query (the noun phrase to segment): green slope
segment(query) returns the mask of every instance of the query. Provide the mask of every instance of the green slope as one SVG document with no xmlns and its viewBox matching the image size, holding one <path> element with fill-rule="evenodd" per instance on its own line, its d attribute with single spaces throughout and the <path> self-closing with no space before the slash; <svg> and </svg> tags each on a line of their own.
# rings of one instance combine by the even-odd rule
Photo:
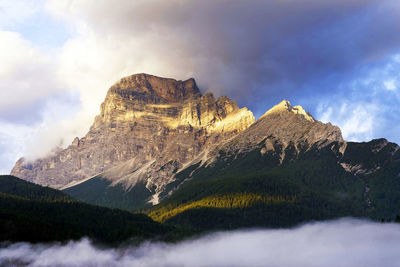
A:
<svg viewBox="0 0 400 267">
<path fill-rule="evenodd" d="M 146 201 L 152 194 L 146 187 L 144 183 L 137 183 L 134 187 L 127 191 L 121 184 L 111 186 L 111 181 L 101 177 L 97 176 L 75 186 L 62 190 L 64 192 L 77 199 L 86 203 L 112 208 L 118 208 L 132 211 L 150 206 Z"/>
<path fill-rule="evenodd" d="M 32 200 L 51 201 L 72 201 L 73 199 L 68 195 L 58 190 L 47 187 L 44 187 L 36 184 L 30 183 L 13 176 L 9 175 L 0 175 L 0 192 L 8 194 L 13 195 Z"/>
<path fill-rule="evenodd" d="M 173 237 L 176 233 L 174 228 L 159 224 L 143 214 L 133 214 L 122 210 L 93 206 L 73 200 L 62 192 L 23 181 L 15 177 L 9 176 L 0 176 L 0 240 L 40 242 L 47 241 L 78 239 L 86 236 L 94 240 L 107 243 L 115 243 L 130 239 L 139 240 L 150 238 L 164 238 Z"/>
<path fill-rule="evenodd" d="M 285 160 L 280 164 L 276 164 L 279 153 L 269 153 L 262 155 L 259 148 L 248 153 L 225 155 L 221 152 L 216 163 L 208 167 L 191 166 L 190 174 L 196 168 L 188 182 L 184 183 L 174 194 L 146 212 L 155 220 L 188 226 L 203 230 L 261 226 L 278 227 L 291 225 L 305 221 L 326 219 L 347 216 L 394 219 L 396 214 L 400 214 L 400 155 L 394 143 L 377 152 L 372 150 L 381 140 L 374 140 L 368 143 L 349 143 L 344 156 L 340 154 L 338 144 L 334 143 L 322 149 L 315 147 L 294 153 L 294 147 L 289 145 L 285 151 Z M 356 174 L 346 171 L 340 163 L 359 165 L 368 170 L 380 166 L 379 170 L 368 174 Z M 177 175 L 176 184 L 189 177 L 187 172 Z M 262 201 L 268 199 L 280 199 L 280 201 Z M 234 203 L 242 203 L 239 205 L 231 205 Z"/>
</svg>

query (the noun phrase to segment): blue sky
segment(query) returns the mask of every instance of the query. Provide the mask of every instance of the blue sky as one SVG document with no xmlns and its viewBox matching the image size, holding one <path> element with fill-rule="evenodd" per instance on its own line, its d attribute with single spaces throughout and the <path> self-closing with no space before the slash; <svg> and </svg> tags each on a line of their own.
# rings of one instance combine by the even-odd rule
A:
<svg viewBox="0 0 400 267">
<path fill-rule="evenodd" d="M 22 156 L 33 159 L 46 155 L 57 145 L 66 146 L 77 136 L 83 136 L 90 126 L 109 87 L 121 77 L 140 72 L 179 79 L 195 78 L 203 92 L 212 91 L 217 96 L 226 95 L 252 110 L 257 117 L 283 99 L 288 99 L 295 105 L 301 105 L 317 119 L 339 125 L 346 140 L 363 141 L 381 137 L 400 143 L 400 8 L 399 0 L 260 0 L 248 1 L 240 0 L 166 1 L 158 0 L 116 1 L 94 0 L 68 0 L 14 1 L 0 0 L 0 159 L 0 172 L 8 173 L 17 159 Z"/>
</svg>

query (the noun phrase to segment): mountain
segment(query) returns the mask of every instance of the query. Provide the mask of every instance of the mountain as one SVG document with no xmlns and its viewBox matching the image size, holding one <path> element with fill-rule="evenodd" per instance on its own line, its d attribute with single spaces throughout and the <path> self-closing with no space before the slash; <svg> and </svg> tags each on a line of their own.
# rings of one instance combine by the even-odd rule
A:
<svg viewBox="0 0 400 267">
<path fill-rule="evenodd" d="M 60 189 L 76 184 L 95 176 L 100 179 L 104 189 L 110 186 L 116 186 L 120 192 L 140 191 L 145 199 L 157 203 L 157 194 L 163 191 L 164 186 L 173 180 L 174 173 L 183 168 L 190 161 L 219 142 L 233 137 L 245 129 L 254 122 L 254 115 L 245 108 L 239 109 L 236 103 L 225 97 L 216 98 L 210 93 L 202 95 L 193 79 L 182 81 L 158 77 L 146 74 L 136 74 L 122 79 L 110 88 L 104 101 L 101 105 L 101 112 L 96 118 L 88 133 L 82 138 L 76 138 L 70 146 L 48 157 L 27 163 L 22 157 L 16 164 L 11 174 L 35 183 Z M 141 206 L 146 202 L 140 201 Z"/>
<path fill-rule="evenodd" d="M 32 242 L 59 241 L 89 237 L 93 240 L 112 244 L 131 239 L 138 241 L 149 238 L 173 238 L 179 233 L 172 227 L 159 224 L 142 214 L 134 214 L 124 211 L 94 206 L 79 202 L 57 190 L 44 187 L 24 181 L 16 177 L 1 175 L 0 180 L 0 241 L 28 241 Z"/>
<path fill-rule="evenodd" d="M 400 211 L 400 153 L 399 146 L 384 139 L 379 139 L 364 143 L 345 142 L 338 127 L 317 121 L 299 106 L 293 107 L 288 101 L 284 101 L 264 114 L 257 122 L 228 142 L 217 147 L 209 153 L 207 158 L 200 159 L 191 166 L 176 175 L 177 180 L 168 185 L 174 193 L 159 204 L 145 212 L 157 221 L 173 223 L 203 230 L 261 226 L 274 227 L 290 226 L 304 221 L 328 219 L 347 216 L 393 220 Z"/>
<path fill-rule="evenodd" d="M 225 229 L 260 226 L 275 227 L 287 226 L 306 221 L 328 219 L 346 216 L 393 219 L 400 214 L 400 147 L 382 138 L 363 143 L 349 142 L 343 139 L 340 129 L 332 124 L 320 122 L 300 106 L 293 106 L 286 99 L 269 110 L 255 122 L 251 112 L 225 97 L 215 99 L 211 93 L 202 95 L 193 79 L 182 81 L 157 77 L 146 74 L 136 74 L 122 79 L 110 88 L 93 125 L 87 135 L 80 139 L 76 138 L 71 146 L 47 158 L 29 164 L 20 158 L 12 172 L 38 184 L 60 188 L 75 199 L 95 205 L 143 212 L 158 222 L 172 224 L 199 230 Z"/>
</svg>

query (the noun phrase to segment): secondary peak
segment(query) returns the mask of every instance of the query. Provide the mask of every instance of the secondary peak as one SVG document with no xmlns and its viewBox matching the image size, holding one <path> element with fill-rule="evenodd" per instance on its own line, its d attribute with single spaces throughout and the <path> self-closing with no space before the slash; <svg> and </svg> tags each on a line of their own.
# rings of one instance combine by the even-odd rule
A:
<svg viewBox="0 0 400 267">
<path fill-rule="evenodd" d="M 289 101 L 285 99 L 278 104 L 273 107 L 264 114 L 261 118 L 265 117 L 271 114 L 282 113 L 288 112 L 300 115 L 305 119 L 309 121 L 314 122 L 315 120 L 310 113 L 305 111 L 302 106 L 298 105 L 293 107 Z"/>
</svg>

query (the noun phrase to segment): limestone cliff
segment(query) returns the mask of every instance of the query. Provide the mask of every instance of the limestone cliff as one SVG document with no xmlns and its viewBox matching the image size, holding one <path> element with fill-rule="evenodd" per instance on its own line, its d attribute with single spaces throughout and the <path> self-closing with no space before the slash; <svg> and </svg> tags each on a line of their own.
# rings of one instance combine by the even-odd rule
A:
<svg viewBox="0 0 400 267">
<path fill-rule="evenodd" d="M 147 187 L 156 192 L 171 180 L 174 173 L 201 153 L 216 144 L 235 136 L 250 126 L 254 121 L 254 115 L 245 108 L 239 109 L 236 103 L 225 97 L 216 98 L 210 93 L 202 95 L 199 90 L 194 79 L 183 81 L 158 77 L 146 74 L 136 74 L 122 79 L 110 88 L 104 101 L 101 105 L 101 112 L 96 118 L 88 133 L 82 138 L 76 138 L 68 148 L 61 150 L 54 155 L 31 163 L 25 162 L 23 158 L 17 162 L 11 173 L 23 179 L 40 184 L 60 188 L 73 184 L 100 173 L 115 183 L 123 183 L 125 188 L 131 188 L 138 180 L 147 182 Z"/>
</svg>

